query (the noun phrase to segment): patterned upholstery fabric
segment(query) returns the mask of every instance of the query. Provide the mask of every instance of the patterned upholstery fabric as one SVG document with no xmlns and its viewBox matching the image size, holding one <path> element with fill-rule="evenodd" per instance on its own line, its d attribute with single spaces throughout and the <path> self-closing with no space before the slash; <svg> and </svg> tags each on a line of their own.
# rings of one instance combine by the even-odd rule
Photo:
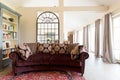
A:
<svg viewBox="0 0 120 80">
<path fill-rule="evenodd" d="M 43 43 L 38 43 L 37 48 L 37 53 L 51 53 L 51 44 Z"/>
<path fill-rule="evenodd" d="M 37 43 L 37 50 L 36 48 L 38 54 L 39 53 L 44 53 L 57 54 L 70 54 L 72 49 L 77 45 L 79 44 L 77 43 L 73 44 L 69 44 L 55 43 L 50 44 L 48 43 Z"/>
<path fill-rule="evenodd" d="M 51 44 L 52 46 L 52 53 L 50 54 L 66 54 L 67 52 L 67 45 L 63 44 Z"/>
<path fill-rule="evenodd" d="M 18 53 L 18 54 L 23 60 L 27 60 L 29 56 L 33 54 L 30 49 L 26 43 L 24 43 L 24 44 L 16 47 L 15 49 Z"/>
<path fill-rule="evenodd" d="M 77 43 L 73 43 L 75 44 L 67 44 L 67 53 L 70 54 L 72 50 L 72 48 L 73 50 L 75 46 L 79 44 Z"/>
<path fill-rule="evenodd" d="M 79 45 L 76 45 L 74 49 L 73 48 L 70 54 L 71 54 L 71 59 L 74 60 L 78 58 L 79 56 Z"/>
</svg>

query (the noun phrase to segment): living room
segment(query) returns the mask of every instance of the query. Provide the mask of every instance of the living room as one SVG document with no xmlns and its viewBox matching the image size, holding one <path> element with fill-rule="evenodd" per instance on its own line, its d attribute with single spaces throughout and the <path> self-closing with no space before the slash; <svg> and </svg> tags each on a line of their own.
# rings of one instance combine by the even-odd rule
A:
<svg viewBox="0 0 120 80">
<path fill-rule="evenodd" d="M 115 80 L 119 80 L 120 78 L 119 76 L 120 72 L 119 73 L 120 67 L 119 68 L 120 58 L 120 52 L 119 54 L 120 47 L 119 49 L 120 37 L 119 38 L 120 30 L 119 24 L 120 14 L 120 4 L 119 6 L 120 0 L 103 0 L 105 1 L 99 0 L 43 0 L 45 1 L 39 0 L 22 0 L 18 1 L 10 0 L 1 0 L 0 2 L 18 13 L 20 18 L 17 22 L 19 23 L 19 32 L 18 39 L 19 39 L 15 44 L 17 43 L 21 45 L 21 44 L 26 43 L 31 43 L 40 42 L 39 35 L 38 36 L 39 30 L 40 28 L 36 26 L 41 25 L 40 23 L 39 25 L 39 19 L 41 14 L 46 12 L 47 10 L 50 14 L 51 12 L 57 16 L 59 20 L 58 27 L 59 32 L 58 30 L 59 35 L 57 36 L 58 42 L 62 43 L 66 41 L 68 41 L 71 43 L 79 43 L 80 45 L 84 45 L 84 46 L 89 54 L 89 58 L 85 61 L 85 71 L 83 75 L 85 78 L 85 80 L 102 80 L 100 79 L 106 80 L 110 80 L 114 79 Z M 0 74 L 4 73 L 5 71 L 9 69 L 4 69 Z M 52 41 L 50 37 L 46 39 Z M 2 41 L 0 41 L 0 46 L 2 46 Z M 49 33 L 53 36 L 55 34 Z M 2 40 L 1 36 L 0 39 Z M 11 44 L 14 43 L 13 41 Z M 71 36 L 72 33 L 72 38 Z"/>
</svg>

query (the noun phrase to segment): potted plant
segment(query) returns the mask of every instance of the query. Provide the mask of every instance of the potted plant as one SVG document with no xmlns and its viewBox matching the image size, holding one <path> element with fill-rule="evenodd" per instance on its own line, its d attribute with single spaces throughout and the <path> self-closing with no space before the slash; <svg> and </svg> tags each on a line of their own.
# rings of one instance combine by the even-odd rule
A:
<svg viewBox="0 0 120 80">
<path fill-rule="evenodd" d="M 47 43 L 51 43 L 51 38 L 47 38 Z"/>
</svg>

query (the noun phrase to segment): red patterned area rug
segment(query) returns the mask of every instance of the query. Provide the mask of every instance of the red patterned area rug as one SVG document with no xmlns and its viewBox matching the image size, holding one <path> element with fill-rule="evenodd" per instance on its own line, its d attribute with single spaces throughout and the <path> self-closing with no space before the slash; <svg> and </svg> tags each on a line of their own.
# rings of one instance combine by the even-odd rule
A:
<svg viewBox="0 0 120 80">
<path fill-rule="evenodd" d="M 66 73 L 68 72 L 56 71 L 42 71 L 38 72 L 29 72 L 20 74 L 16 76 L 12 76 L 14 75 L 11 73 L 8 74 L 1 77 L 0 80 L 84 80 L 86 79 L 82 76 L 80 76 L 80 73 L 72 72 L 70 72 Z"/>
</svg>

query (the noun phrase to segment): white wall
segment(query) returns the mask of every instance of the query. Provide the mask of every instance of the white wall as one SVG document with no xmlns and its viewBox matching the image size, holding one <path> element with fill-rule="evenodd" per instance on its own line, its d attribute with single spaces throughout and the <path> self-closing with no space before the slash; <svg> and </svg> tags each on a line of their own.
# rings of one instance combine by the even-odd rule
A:
<svg viewBox="0 0 120 80">
<path fill-rule="evenodd" d="M 20 43 L 29 42 L 36 42 L 36 25 L 37 13 L 33 10 L 32 12 L 32 9 L 28 9 L 24 8 L 25 9 L 19 9 L 17 10 L 21 13 L 22 17 L 21 15 L 20 26 Z"/>
<path fill-rule="evenodd" d="M 16 10 L 16 8 L 14 6 L 10 5 L 8 4 L 10 3 L 6 3 L 5 0 L 0 0 L 0 2 L 6 5 L 7 6 L 8 6 L 14 10 Z"/>
<path fill-rule="evenodd" d="M 113 12 L 113 13 L 117 11 L 119 11 L 120 13 L 120 0 L 114 4 L 110 6 L 110 8 L 108 12 Z"/>
<path fill-rule="evenodd" d="M 27 8 L 23 7 L 25 8 L 21 7 L 23 8 L 18 8 L 17 11 L 19 11 L 21 14 L 22 15 L 20 25 L 21 23 L 20 28 L 21 42 L 20 40 L 21 43 L 28 42 L 36 42 L 36 24 L 37 16 L 37 12 L 38 12 L 42 11 L 40 12 L 49 11 L 49 9 L 50 8 L 31 8 L 25 7 Z M 63 26 L 61 25 L 64 25 L 60 23 L 60 40 L 62 42 L 64 37 L 63 32 Z M 56 9 L 52 8 L 50 11 L 53 11 L 59 14 L 59 9 L 54 8 Z M 63 20 L 63 18 L 61 18 L 60 17 L 60 22 L 63 22 L 61 20 Z"/>
<path fill-rule="evenodd" d="M 21 8 L 17 8 L 17 9 L 14 7 L 9 5 L 9 2 L 8 4 L 3 2 L 5 1 L 3 0 L 1 1 L 5 4 L 6 4 L 17 11 L 18 12 L 20 12 L 21 16 L 22 14 L 20 27 L 21 25 L 20 29 L 21 41 L 20 39 L 21 43 L 28 42 L 35 42 L 36 40 L 36 26 L 37 12 L 40 11 L 48 11 L 46 10 L 50 11 L 49 10 L 60 13 L 61 8 L 34 8 L 36 7 L 32 8 L 26 8 L 28 7 L 24 8 L 23 7 Z M 107 13 L 112 11 L 116 11 L 114 12 L 119 11 L 120 11 L 119 8 L 120 10 L 120 4 L 119 6 L 120 1 L 118 2 L 115 3 L 117 4 L 112 5 L 109 10 L 110 11 L 105 12 Z M 63 28 L 63 24 L 66 24 L 62 22 L 60 25 L 61 27 L 60 32 L 62 33 L 60 34 L 61 38 L 65 38 L 64 37 Z M 61 18 L 60 18 L 61 21 L 65 19 Z M 104 15 L 100 15 L 100 19 L 102 16 Z M 89 21 L 92 22 L 92 21 L 93 20 Z M 63 39 L 60 40 L 62 41 Z M 89 23 L 88 21 L 87 23 Z"/>
</svg>

